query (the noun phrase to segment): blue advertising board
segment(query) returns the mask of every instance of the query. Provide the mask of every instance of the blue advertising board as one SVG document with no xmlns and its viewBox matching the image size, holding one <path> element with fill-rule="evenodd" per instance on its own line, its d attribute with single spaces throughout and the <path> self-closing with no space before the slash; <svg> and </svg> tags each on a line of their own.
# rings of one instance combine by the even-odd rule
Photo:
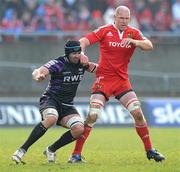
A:
<svg viewBox="0 0 180 172">
<path fill-rule="evenodd" d="M 30 101 L 28 99 L 24 99 L 20 101 L 17 99 L 10 99 L 7 101 L 0 101 L 0 127 L 28 126 L 33 126 L 41 121 L 41 116 L 39 112 L 38 102 L 38 98 Z M 166 98 L 162 99 L 160 98 L 147 98 L 142 100 L 142 109 L 146 118 L 147 122 L 149 126 L 158 127 L 180 127 L 180 99 L 171 98 L 173 99 Z M 129 126 L 133 126 L 133 120 L 129 112 L 122 106 L 116 101 L 106 103 L 106 106 L 103 108 L 102 113 L 95 126 L 115 126 L 120 127 Z M 87 98 L 82 101 L 76 101 L 75 106 L 84 120 L 88 114 L 89 108 L 89 103 Z"/>
<path fill-rule="evenodd" d="M 148 123 L 150 126 L 167 127 L 180 127 L 180 99 L 174 99 L 176 98 L 169 99 L 171 98 L 155 99 L 156 98 L 149 99 L 151 98 L 144 100 L 144 111 L 148 119 Z"/>
<path fill-rule="evenodd" d="M 41 121 L 41 116 L 39 112 L 38 102 L 34 101 L 28 101 L 28 99 L 21 101 L 16 100 L 12 101 L 5 101 L 7 102 L 0 101 L 0 127 L 4 127 L 23 126 L 33 126 Z M 102 113 L 100 117 L 97 121 L 96 126 L 120 126 L 118 127 L 127 126 L 131 126 L 133 125 L 133 121 L 128 111 L 127 111 L 117 102 L 110 102 L 112 103 L 107 103 L 107 105 L 103 108 Z M 75 106 L 82 117 L 85 121 L 85 119 L 88 113 L 89 107 L 89 103 L 86 99 L 86 101 L 76 101 Z"/>
</svg>

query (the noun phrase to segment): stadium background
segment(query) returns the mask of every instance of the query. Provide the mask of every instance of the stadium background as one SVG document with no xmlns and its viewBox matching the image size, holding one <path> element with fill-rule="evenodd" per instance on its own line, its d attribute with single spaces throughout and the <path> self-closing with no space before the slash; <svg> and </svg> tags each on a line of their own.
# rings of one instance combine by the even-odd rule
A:
<svg viewBox="0 0 180 172">
<path fill-rule="evenodd" d="M 137 172 L 141 171 L 152 172 L 180 172 L 180 150 L 180 88 L 179 56 L 180 38 L 180 0 L 0 0 L 0 168 L 2 172 L 16 171 L 21 172 L 43 171 L 44 172 L 54 171 L 85 172 L 95 171 L 100 172 L 117 172 L 121 171 L 126 172 Z M 31 74 L 32 70 L 51 59 L 63 54 L 63 45 L 66 40 L 70 38 L 74 38 L 78 39 L 86 33 L 103 24 L 112 23 L 112 12 L 114 8 L 120 4 L 129 6 L 132 12 L 132 25 L 137 27 L 143 31 L 144 35 L 151 39 L 154 44 L 154 51 L 150 52 L 141 52 L 137 49 L 129 67 L 130 75 L 134 89 L 141 100 L 144 113 L 151 128 L 151 137 L 156 148 L 166 156 L 167 160 L 162 163 L 149 162 L 144 155 L 143 146 L 140 140 L 134 131 L 133 122 L 127 111 L 115 101 L 112 98 L 103 111 L 103 113 L 96 126 L 104 126 L 102 127 L 95 127 L 85 146 L 83 153 L 89 163 L 72 165 L 67 163 L 73 145 L 66 146 L 58 152 L 57 163 L 51 165 L 47 164 L 45 159 L 42 154 L 43 149 L 57 138 L 66 129 L 56 127 L 48 132 L 28 153 L 24 158 L 26 165 L 20 165 L 16 166 L 11 160 L 12 154 L 24 141 L 35 125 L 41 120 L 38 108 L 39 97 L 46 86 L 47 82 L 37 83 L 32 80 Z M 87 75 L 79 86 L 76 102 L 76 106 L 84 119 L 87 114 L 91 83 L 93 82 L 93 75 Z M 98 52 L 98 46 L 88 48 L 87 53 L 92 60 L 97 62 Z"/>
<path fill-rule="evenodd" d="M 103 24 L 112 23 L 112 10 L 117 6 L 121 4 L 126 5 L 132 10 L 132 19 L 131 24 L 137 27 L 143 31 L 144 35 L 151 39 L 154 44 L 154 51 L 150 52 L 141 52 L 137 50 L 133 58 L 129 68 L 129 73 L 134 89 L 142 100 L 144 109 L 147 117 L 156 110 L 149 111 L 149 109 L 163 108 L 163 113 L 159 115 L 169 116 L 167 108 L 170 102 L 172 114 L 179 112 L 180 104 L 179 100 L 180 94 L 179 50 L 180 42 L 180 9 L 180 1 L 178 0 L 123 0 L 98 0 L 90 2 L 86 0 L 64 0 L 60 1 L 56 0 L 0 0 L 0 78 L 1 82 L 0 87 L 1 104 L 0 116 L 2 125 L 4 116 L 8 114 L 3 111 L 4 104 L 12 106 L 14 113 L 21 114 L 17 107 L 18 103 L 23 104 L 23 102 L 28 103 L 33 101 L 35 106 L 38 106 L 38 98 L 41 94 L 46 86 L 47 82 L 37 83 L 32 80 L 31 75 L 33 69 L 50 60 L 63 54 L 63 46 L 66 40 L 73 38 L 78 39 L 86 33 L 94 29 Z M 88 98 L 90 94 L 90 90 L 94 75 L 86 74 L 79 87 L 77 96 L 78 102 L 88 104 Z M 98 62 L 98 45 L 88 49 L 87 54 L 93 62 Z M 180 122 L 180 115 L 177 113 L 176 117 L 168 121 L 174 120 L 174 126 L 179 126 Z M 11 116 L 13 115 L 6 109 L 9 114 Z M 14 119 L 16 124 L 18 119 Z"/>
</svg>

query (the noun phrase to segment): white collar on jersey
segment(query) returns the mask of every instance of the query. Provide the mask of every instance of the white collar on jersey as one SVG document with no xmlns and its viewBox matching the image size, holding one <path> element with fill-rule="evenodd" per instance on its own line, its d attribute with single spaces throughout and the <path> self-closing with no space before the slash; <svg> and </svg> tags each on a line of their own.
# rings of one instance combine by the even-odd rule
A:
<svg viewBox="0 0 180 172">
<path fill-rule="evenodd" d="M 119 38 L 122 39 L 123 37 L 124 31 L 120 31 L 115 25 L 114 23 L 112 24 L 114 28 L 118 31 Z"/>
</svg>

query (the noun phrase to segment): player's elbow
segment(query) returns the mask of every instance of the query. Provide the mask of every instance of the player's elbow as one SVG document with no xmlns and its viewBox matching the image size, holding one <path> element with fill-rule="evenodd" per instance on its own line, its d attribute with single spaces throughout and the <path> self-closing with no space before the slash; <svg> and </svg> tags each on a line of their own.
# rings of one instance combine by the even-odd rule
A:
<svg viewBox="0 0 180 172">
<path fill-rule="evenodd" d="M 82 49 L 83 48 L 90 45 L 90 44 L 89 40 L 85 37 L 82 37 L 79 41 L 81 45 Z"/>
<path fill-rule="evenodd" d="M 91 62 L 89 62 L 88 66 L 89 64 L 89 66 L 87 70 L 87 71 L 91 73 L 95 73 L 97 69 L 98 65 L 98 64 Z"/>
<path fill-rule="evenodd" d="M 145 51 L 152 51 L 153 50 L 153 46 L 152 43 L 147 43 L 149 44 L 146 44 L 141 47 L 140 48 Z"/>
<path fill-rule="evenodd" d="M 153 45 L 150 41 L 149 48 L 149 50 L 153 50 Z"/>
<path fill-rule="evenodd" d="M 146 45 L 144 49 L 144 50 L 148 51 L 152 51 L 153 50 L 153 46 L 152 42 L 148 40 Z"/>
<path fill-rule="evenodd" d="M 153 45 L 152 44 L 148 46 L 146 50 L 148 51 L 152 51 L 153 49 Z"/>
</svg>

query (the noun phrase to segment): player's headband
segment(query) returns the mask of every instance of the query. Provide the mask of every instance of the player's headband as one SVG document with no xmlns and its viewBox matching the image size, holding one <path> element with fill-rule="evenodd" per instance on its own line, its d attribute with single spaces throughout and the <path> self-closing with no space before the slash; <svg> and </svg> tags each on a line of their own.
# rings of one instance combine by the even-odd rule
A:
<svg viewBox="0 0 180 172">
<path fill-rule="evenodd" d="M 64 47 L 65 49 L 65 53 L 68 57 L 70 53 L 75 52 L 81 52 L 80 42 L 78 41 L 68 41 Z"/>
</svg>

